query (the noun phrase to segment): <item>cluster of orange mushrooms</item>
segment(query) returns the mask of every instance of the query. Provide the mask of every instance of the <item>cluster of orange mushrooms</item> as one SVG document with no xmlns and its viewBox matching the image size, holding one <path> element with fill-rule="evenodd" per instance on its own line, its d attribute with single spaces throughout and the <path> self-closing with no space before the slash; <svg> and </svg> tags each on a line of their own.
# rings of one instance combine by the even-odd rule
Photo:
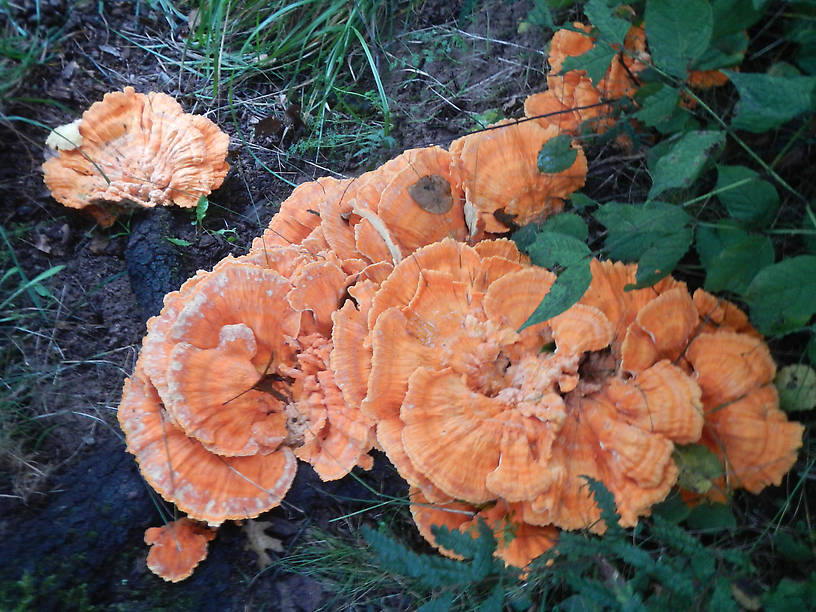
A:
<svg viewBox="0 0 816 612">
<path fill-rule="evenodd" d="M 433 544 L 432 524 L 470 530 L 482 518 L 499 538 L 497 556 L 520 569 L 555 544 L 559 529 L 605 529 L 584 477 L 600 480 L 613 493 L 623 525 L 633 525 L 668 494 L 678 477 L 674 446 L 701 443 L 722 459 L 724 475 L 712 495 L 742 487 L 755 493 L 780 480 L 795 462 L 803 428 L 780 412 L 773 380 L 776 368 L 766 345 L 737 306 L 668 277 L 650 288 L 626 291 L 635 280 L 636 265 L 592 261 L 592 283 L 580 302 L 552 319 L 521 329 L 556 280 L 554 273 L 532 265 L 505 236 L 512 226 L 539 221 L 560 210 L 569 196 L 584 184 L 588 164 L 579 144 L 573 166 L 556 174 L 539 173 L 536 156 L 546 141 L 591 119 L 603 130 L 605 93 L 642 69 L 647 58 L 641 30 L 628 37 L 623 76 L 612 65 L 599 89 L 578 72 L 548 78 L 549 90 L 528 100 L 527 115 L 549 114 L 542 121 L 504 122 L 454 141 L 448 150 L 435 146 L 410 150 L 356 179 L 322 178 L 296 188 L 246 255 L 226 258 L 166 296 L 161 314 L 151 319 L 133 375 L 125 383 L 118 419 L 147 483 L 188 517 L 146 532 L 149 568 L 172 582 L 190 576 L 222 521 L 253 518 L 281 503 L 295 476 L 297 459 L 310 463 L 323 480 L 340 479 L 355 467 L 370 468 L 372 448 L 383 450 L 411 487 L 411 511 L 421 534 Z M 114 189 L 129 202 L 191 202 L 219 184 L 225 172 L 223 139 L 198 120 L 199 131 L 157 127 L 160 117 L 182 121 L 162 94 L 137 95 L 129 87 L 93 106 L 79 126 L 84 145 L 46 163 L 75 170 L 90 160 L 107 178 L 84 165 L 87 189 L 78 197 L 100 210 Z M 125 99 L 134 102 L 139 120 L 107 122 L 120 142 L 109 147 L 128 159 L 123 170 L 102 161 L 104 145 L 93 143 L 88 114 L 124 113 Z M 183 166 L 159 180 L 145 166 L 164 154 Z M 205 181 L 186 182 L 192 160 L 215 159 Z M 571 32 L 554 37 L 550 62 L 558 71 L 566 37 L 591 38 Z M 154 130 L 173 135 L 180 150 L 164 153 Z M 54 190 L 62 174 L 46 167 L 46 181 Z"/>
</svg>

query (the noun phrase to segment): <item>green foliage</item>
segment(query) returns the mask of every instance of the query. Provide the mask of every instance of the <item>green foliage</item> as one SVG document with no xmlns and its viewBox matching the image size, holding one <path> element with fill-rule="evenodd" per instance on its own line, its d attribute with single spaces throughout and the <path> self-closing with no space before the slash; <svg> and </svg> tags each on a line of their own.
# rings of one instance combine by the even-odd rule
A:
<svg viewBox="0 0 816 612">
<path fill-rule="evenodd" d="M 739 227 L 727 222 L 722 222 L 710 227 L 701 227 L 697 229 L 695 246 L 706 272 L 705 289 L 712 292 L 727 290 L 737 293 L 744 293 L 751 281 L 761 269 L 773 263 L 774 259 L 774 249 L 769 237 L 761 234 L 748 232 Z"/>
<path fill-rule="evenodd" d="M 816 278 L 816 255 L 799 255 L 765 267 L 758 272 L 746 290 L 744 296 L 750 307 L 752 321 L 763 334 L 783 334 L 804 327 L 816 310 L 816 283 L 802 281 Z"/>
<path fill-rule="evenodd" d="M 721 165 L 717 167 L 718 175 L 716 187 L 717 196 L 732 218 L 748 226 L 764 227 L 769 225 L 775 217 L 779 207 L 779 194 L 772 184 L 759 178 L 759 174 L 753 170 L 741 165 Z"/>
<path fill-rule="evenodd" d="M 561 172 L 568 169 L 574 164 L 577 157 L 578 151 L 571 147 L 571 137 L 565 133 L 548 140 L 539 151 L 537 163 L 539 172 L 552 174 Z"/>
<path fill-rule="evenodd" d="M 676 447 L 672 457 L 679 470 L 678 481 L 678 486 L 685 490 L 702 494 L 708 493 L 712 486 L 712 481 L 723 475 L 723 468 L 720 459 L 706 447 L 699 443 Z"/>
<path fill-rule="evenodd" d="M 725 71 L 738 90 L 740 98 L 731 124 L 733 128 L 759 133 L 773 129 L 805 112 L 813 112 L 814 108 L 813 92 L 816 85 L 816 77 L 791 76 L 785 77 L 773 76 L 765 74 L 750 74 L 731 71 Z"/>
<path fill-rule="evenodd" d="M 546 320 L 563 312 L 583 296 L 591 281 L 590 261 L 591 253 L 585 242 L 588 232 L 585 222 L 576 215 L 565 213 L 553 217 L 547 221 L 537 234 L 531 225 L 514 235 L 519 248 L 526 252 L 534 264 L 552 269 L 560 267 L 561 271 L 548 293 L 523 325 L 521 329 Z"/>
<path fill-rule="evenodd" d="M 654 181 L 647 198 L 653 199 L 670 189 L 687 189 L 697 180 L 711 157 L 725 143 L 725 134 L 720 131 L 690 131 L 685 133 L 662 155 L 649 167 Z"/>
<path fill-rule="evenodd" d="M 481 519 L 478 524 L 478 537 L 439 526 L 431 527 L 439 545 L 464 557 L 463 562 L 434 555 L 417 554 L 386 533 L 363 526 L 362 535 L 374 552 L 380 567 L 393 575 L 399 576 L 425 590 L 427 600 L 418 610 L 478 609 L 487 611 L 501 610 L 507 595 L 506 583 L 512 584 L 515 579 L 499 560 L 495 558 L 496 540 L 492 530 Z"/>
<path fill-rule="evenodd" d="M 816 370 L 805 364 L 791 364 L 780 369 L 774 381 L 779 393 L 780 407 L 787 412 L 792 412 L 816 409 Z"/>
<path fill-rule="evenodd" d="M 580 56 L 574 57 L 568 57 L 563 61 L 561 71 L 562 74 L 571 70 L 585 70 L 590 79 L 595 83 L 599 82 L 603 77 L 609 67 L 617 52 L 612 46 L 602 41 Z"/>
<path fill-rule="evenodd" d="M 0 270 L 4 270 L 0 276 L 0 466 L 6 458 L 35 449 L 44 431 L 44 422 L 35 420 L 36 413 L 31 407 L 32 395 L 36 393 L 39 381 L 50 374 L 33 353 L 32 344 L 36 344 L 36 326 L 44 324 L 53 325 L 52 309 L 56 299 L 48 287 L 48 281 L 59 274 L 65 266 L 54 266 L 30 278 L 18 260 L 13 246 L 14 232 L 9 233 L 0 225 Z"/>
<path fill-rule="evenodd" d="M 645 18 L 646 35 L 649 42 L 652 59 L 657 67 L 672 76 L 684 78 L 697 59 L 703 55 L 709 46 L 714 23 L 711 5 L 705 0 L 690 0 L 686 2 L 678 3 L 671 0 L 649 0 L 646 5 Z"/>
<path fill-rule="evenodd" d="M 687 252 L 693 237 L 692 218 L 679 207 L 663 202 L 653 201 L 643 205 L 633 205 L 614 202 L 603 205 L 594 213 L 594 217 L 608 229 L 604 249 L 611 258 L 626 261 L 638 260 L 637 283 L 633 288 L 640 288 L 650 286 L 670 273 L 683 255 Z"/>
</svg>

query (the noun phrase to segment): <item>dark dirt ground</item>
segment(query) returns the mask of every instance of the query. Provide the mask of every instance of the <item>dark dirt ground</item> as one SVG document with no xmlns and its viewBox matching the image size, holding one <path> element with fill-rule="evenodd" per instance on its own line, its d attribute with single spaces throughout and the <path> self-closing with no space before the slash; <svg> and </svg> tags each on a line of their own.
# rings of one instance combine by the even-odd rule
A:
<svg viewBox="0 0 816 612">
<path fill-rule="evenodd" d="M 132 84 L 138 92 L 161 91 L 176 97 L 187 111 L 206 114 L 231 135 L 230 172 L 222 187 L 212 195 L 204 232 L 191 223 L 192 212 L 179 209 L 138 213 L 105 231 L 96 227 L 90 217 L 56 204 L 42 182 L 45 130 L 21 123 L 0 127 L 0 222 L 12 236 L 15 253 L 29 279 L 57 264 L 66 267 L 48 283 L 57 300 L 52 319 L 22 350 L 28 360 L 50 374 L 39 379 L 32 412 L 48 432 L 37 447 L 2 459 L 0 480 L 0 608 L 28 602 L 22 609 L 219 610 L 311 610 L 331 600 L 328 586 L 271 568 L 259 575 L 256 557 L 246 549 L 242 527 L 225 524 L 193 577 L 176 585 L 164 583 L 145 568 L 144 529 L 163 523 L 159 507 L 173 513 L 141 480 L 132 456 L 127 454 L 115 418 L 124 377 L 131 372 L 148 317 L 159 312 L 161 296 L 201 268 L 209 269 L 226 254 L 243 254 L 254 236 L 258 235 L 292 188 L 261 168 L 258 160 L 297 184 L 331 172 L 353 177 L 410 147 L 448 143 L 475 125 L 472 115 L 494 109 L 504 116 L 520 116 L 524 96 L 544 87 L 544 58 L 540 51 L 549 34 L 537 28 L 519 36 L 517 26 L 529 11 L 529 3 L 487 2 L 459 23 L 462 5 L 436 0 L 415 4 L 414 14 L 398 13 L 395 40 L 374 51 L 397 62 L 392 70 L 381 64 L 386 90 L 392 101 L 394 148 L 377 148 L 361 155 L 347 150 L 305 159 L 263 136 L 249 142 L 241 138 L 259 118 L 249 106 L 240 106 L 235 125 L 223 100 L 206 105 L 190 93 L 195 86 L 114 31 L 160 39 L 164 36 L 184 37 L 144 3 L 118 2 L 95 3 L 52 0 L 41 4 L 43 22 L 64 26 L 65 35 L 46 64 L 34 70 L 15 97 L 57 100 L 69 113 L 49 104 L 22 103 L 5 111 L 53 126 L 71 121 L 105 93 Z M 351 477 L 337 483 L 321 484 L 309 468 L 302 466 L 285 504 L 261 518 L 273 522 L 268 532 L 292 549 L 310 526 L 343 530 L 328 519 L 365 506 L 365 502 L 342 502 L 342 498 L 370 499 L 373 495 Z M 360 476 L 375 490 L 399 495 L 403 486 L 386 460 L 380 456 L 373 471 Z M 274 91 L 281 85 L 260 79 L 244 83 L 235 98 Z M 191 246 L 173 247 L 164 237 L 185 239 Z M 214 229 L 235 229 L 232 244 Z M 391 609 L 410 609 L 410 602 L 395 600 Z M 377 521 L 377 513 L 364 514 L 363 521 Z M 355 87 L 373 89 L 363 79 Z"/>
</svg>

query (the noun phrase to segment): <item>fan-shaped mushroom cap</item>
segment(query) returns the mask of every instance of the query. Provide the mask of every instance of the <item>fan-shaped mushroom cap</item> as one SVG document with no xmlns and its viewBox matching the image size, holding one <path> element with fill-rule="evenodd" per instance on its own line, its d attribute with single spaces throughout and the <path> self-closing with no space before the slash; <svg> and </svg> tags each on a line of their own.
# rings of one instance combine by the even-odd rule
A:
<svg viewBox="0 0 816 612">
<path fill-rule="evenodd" d="M 598 84 L 598 89 L 606 100 L 612 100 L 623 97 L 632 97 L 640 85 L 636 76 L 646 68 L 651 58 L 646 49 L 646 40 L 645 31 L 642 26 L 632 26 L 627 33 L 624 42 L 624 50 L 614 57 L 604 77 Z"/>
<path fill-rule="evenodd" d="M 558 74 L 561 70 L 563 62 L 567 57 L 578 56 L 582 55 L 594 47 L 594 39 L 588 34 L 592 31 L 592 27 L 575 21 L 572 25 L 577 31 L 565 29 L 559 29 L 554 33 L 550 42 L 550 49 L 548 60 L 552 74 Z"/>
<path fill-rule="evenodd" d="M 482 508 L 458 502 L 430 502 L 419 488 L 412 488 L 410 494 L 412 502 L 410 509 L 420 534 L 446 556 L 461 559 L 459 555 L 436 544 L 431 527 L 435 525 L 470 534 L 475 538 L 479 536 L 478 523 L 481 518 L 492 531 L 497 541 L 497 548 L 494 554 L 501 559 L 509 566 L 523 568 L 554 545 L 558 537 L 558 530 L 550 526 L 542 527 L 525 523 L 521 516 L 521 509 L 500 500 L 496 503 Z"/>
<path fill-rule="evenodd" d="M 767 346 L 740 309 L 699 289 L 690 297 L 684 284 L 667 277 L 650 288 L 625 292 L 625 286 L 635 282 L 636 266 L 592 261 L 593 281 L 580 302 L 601 309 L 616 326 L 618 341 L 612 341 L 613 353 L 619 360 L 621 370 L 639 374 L 638 380 L 668 359 L 696 381 L 702 395 L 683 389 L 680 378 L 673 374 L 675 394 L 688 395 L 696 407 L 702 402 L 704 425 L 701 441 L 721 458 L 726 470 L 726 486 L 730 489 L 742 487 L 756 493 L 769 484 L 777 484 L 794 463 L 801 443 L 802 425 L 789 422 L 779 408 L 776 396 L 770 385 L 776 370 Z M 684 444 L 696 442 L 698 436 L 693 427 L 684 433 L 669 425 L 671 440 Z M 634 396 L 625 399 L 618 384 L 610 388 L 619 404 L 637 406 Z M 654 424 L 665 418 L 654 412 Z"/>
<path fill-rule="evenodd" d="M 804 427 L 798 423 L 789 422 L 778 406 L 778 396 L 772 384 L 776 369 L 767 347 L 760 338 L 727 330 L 719 330 L 712 333 L 702 333 L 692 341 L 687 351 L 687 358 L 692 365 L 703 393 L 705 408 L 706 429 L 702 441 L 723 460 L 728 488 L 742 487 L 756 494 L 769 484 L 779 484 L 783 476 L 795 463 Z"/>
<path fill-rule="evenodd" d="M 255 390 L 256 386 L 279 375 L 282 366 L 292 361 L 300 324 L 300 313 L 292 308 L 286 298 L 292 285 L 275 272 L 228 259 L 220 264 L 203 280 L 197 284 L 173 323 L 169 335 L 174 344 L 171 349 L 166 376 L 168 387 L 162 398 L 173 419 L 189 435 L 198 439 L 213 452 L 227 456 L 247 455 L 274 450 L 286 436 L 285 402 L 281 400 L 283 382 L 279 380 L 271 383 L 277 393 Z"/>
<path fill-rule="evenodd" d="M 624 42 L 624 50 L 615 56 L 601 81 L 595 85 L 603 98 L 609 100 L 632 95 L 638 86 L 636 75 L 646 68 L 650 57 L 646 50 L 645 30 L 640 26 L 632 26 L 627 33 Z M 590 36 L 591 26 L 576 22 L 572 24 L 578 31 L 562 29 L 555 32 L 551 41 L 549 59 L 552 75 L 561 72 L 563 61 L 568 57 L 582 55 L 594 47 L 596 41 Z M 573 72 L 586 77 L 586 70 L 574 70 L 566 73 Z"/>
<path fill-rule="evenodd" d="M 144 538 L 146 544 L 150 545 L 150 551 L 147 557 L 147 566 L 154 573 L 166 581 L 177 582 L 189 577 L 199 562 L 206 558 L 208 542 L 215 538 L 215 530 L 199 524 L 187 518 L 183 518 L 159 527 L 153 527 L 146 530 Z"/>
<path fill-rule="evenodd" d="M 276 246 L 285 246 L 302 243 L 321 223 L 320 208 L 322 202 L 339 198 L 350 184 L 350 180 L 340 180 L 329 177 L 321 177 L 314 181 L 304 183 L 296 187 L 288 198 L 282 202 L 279 211 L 275 214 L 262 235 L 253 240 L 250 253 L 262 252 Z"/>
<path fill-rule="evenodd" d="M 590 121 L 593 131 L 600 133 L 612 125 L 613 121 L 606 116 L 610 111 L 609 107 L 601 104 L 601 94 L 593 85 L 589 78 L 576 71 L 570 71 L 561 76 L 551 76 L 547 78 L 548 90 L 531 95 L 525 100 L 524 107 L 525 117 L 537 117 L 536 121 L 545 126 L 556 125 L 562 133 L 578 135 L 583 122 Z"/>
<path fill-rule="evenodd" d="M 508 120 L 491 126 L 486 130 L 467 135 L 453 142 L 450 149 L 454 171 L 460 174 L 467 202 L 475 206 L 488 232 L 501 233 L 511 229 L 497 217 L 512 219 L 512 223 L 520 226 L 546 217 L 562 209 L 565 198 L 584 185 L 587 168 L 585 155 L 579 146 L 576 159 L 572 166 L 559 173 L 547 174 L 539 172 L 537 162 L 539 151 L 546 142 L 560 133 L 557 126 L 543 127 L 532 121 L 518 123 Z"/>
<path fill-rule="evenodd" d="M 297 358 L 297 366 L 288 370 L 288 375 L 292 380 L 291 390 L 292 398 L 291 411 L 303 417 L 303 443 L 296 451 L 296 455 L 303 460 L 309 462 L 323 481 L 335 480 L 348 474 L 355 465 L 372 466 L 372 460 L 366 453 L 371 449 L 373 436 L 372 431 L 373 424 L 360 412 L 358 405 L 348 404 L 336 382 L 329 363 L 332 349 L 331 339 L 319 333 L 300 338 L 301 348 Z"/>
<path fill-rule="evenodd" d="M 435 146 L 404 151 L 404 167 L 394 174 L 381 194 L 378 210 L 378 215 L 385 224 L 403 256 L 407 256 L 418 248 L 447 237 L 462 241 L 469 237 L 464 215 L 464 195 L 458 180 L 453 174 L 450 154 L 442 148 Z"/>
<path fill-rule="evenodd" d="M 230 138 L 206 117 L 184 114 L 180 105 L 169 96 L 159 93 L 137 94 L 132 87 L 125 87 L 124 91 L 107 93 L 101 102 L 94 103 L 83 115 L 79 130 L 82 137 L 81 147 L 63 151 L 43 164 L 45 182 L 55 199 L 66 206 L 74 208 L 87 208 L 103 226 L 110 226 L 118 213 L 128 208 L 175 204 L 184 207 L 195 207 L 200 197 L 220 186 L 229 168 L 225 160 Z"/>
<path fill-rule="evenodd" d="M 676 287 L 686 288 L 684 284 L 668 276 L 649 288 L 627 291 L 626 286 L 636 284 L 637 266 L 608 261 L 600 262 L 594 259 L 591 263 L 592 281 L 580 302 L 598 308 L 615 327 L 615 339 L 612 346 L 618 346 L 623 342 L 627 330 L 642 308 L 658 295 Z"/>
<path fill-rule="evenodd" d="M 746 314 L 733 303 L 721 298 L 716 297 L 700 288 L 693 293 L 693 301 L 701 320 L 700 332 L 712 332 L 718 329 L 729 329 L 733 331 L 759 337 L 760 335 L 751 325 Z"/>
<path fill-rule="evenodd" d="M 137 363 L 133 376 L 125 382 L 122 401 L 118 413 L 119 423 L 126 437 L 128 451 L 135 455 L 143 477 L 164 499 L 175 504 L 192 518 L 217 525 L 225 520 L 251 518 L 278 505 L 288 490 L 296 473 L 296 460 L 291 450 L 283 445 L 272 453 L 241 457 L 222 457 L 207 450 L 202 444 L 186 435 L 171 419 L 164 408 L 156 391 L 145 375 L 141 363 Z"/>
</svg>

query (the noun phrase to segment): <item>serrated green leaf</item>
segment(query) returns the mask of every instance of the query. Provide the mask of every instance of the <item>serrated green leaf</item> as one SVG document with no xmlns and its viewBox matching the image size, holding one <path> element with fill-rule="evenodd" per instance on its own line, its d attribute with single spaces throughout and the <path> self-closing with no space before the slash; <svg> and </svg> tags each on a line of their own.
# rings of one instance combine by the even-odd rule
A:
<svg viewBox="0 0 816 612">
<path fill-rule="evenodd" d="M 780 407 L 787 412 L 810 410 L 816 408 L 816 370 L 805 364 L 794 364 L 783 367 L 779 370 L 774 382 L 779 394 Z"/>
<path fill-rule="evenodd" d="M 609 6 L 605 0 L 590 0 L 584 7 L 584 12 L 592 25 L 597 28 L 605 42 L 610 43 L 615 43 L 622 46 L 625 37 L 631 26 L 631 24 L 625 20 L 614 16 Z"/>
<path fill-rule="evenodd" d="M 640 110 L 635 113 L 634 117 L 648 126 L 653 127 L 664 121 L 672 115 L 677 108 L 679 99 L 679 91 L 675 88 L 665 85 L 661 85 L 659 89 L 654 93 L 643 99 Z"/>
<path fill-rule="evenodd" d="M 549 319 L 560 314 L 565 311 L 583 297 L 592 280 L 589 258 L 582 263 L 575 263 L 561 272 L 548 293 L 530 316 L 519 329 L 520 331 L 532 325 Z"/>
<path fill-rule="evenodd" d="M 713 480 L 723 475 L 723 467 L 719 458 L 706 447 L 700 444 L 677 445 L 672 456 L 679 470 L 677 483 L 680 488 L 704 495 L 710 490 Z"/>
<path fill-rule="evenodd" d="M 622 532 L 619 522 L 620 518 L 613 493 L 606 487 L 604 483 L 586 475 L 580 477 L 585 480 L 596 504 L 600 511 L 600 515 L 606 526 L 606 536 L 609 537 Z"/>
<path fill-rule="evenodd" d="M 586 244 L 588 237 L 588 229 L 584 219 L 573 213 L 560 213 L 548 218 L 542 227 L 542 232 L 549 233 L 564 234 L 573 237 Z"/>
<path fill-rule="evenodd" d="M 645 12 L 645 29 L 650 48 L 652 59 L 657 67 L 676 77 L 684 78 L 696 59 L 700 57 L 708 48 L 713 28 L 713 14 L 710 4 L 705 0 L 686 0 L 682 3 L 671 0 L 649 0 Z"/>
<path fill-rule="evenodd" d="M 706 163 L 712 156 L 725 142 L 725 133 L 720 131 L 695 131 L 685 133 L 680 139 L 675 142 L 667 152 L 658 159 L 650 169 L 653 180 L 653 184 L 648 196 L 650 200 L 670 189 L 679 188 L 688 188 L 698 178 Z"/>
<path fill-rule="evenodd" d="M 611 202 L 600 207 L 592 216 L 608 229 L 604 249 L 611 258 L 626 261 L 637 261 L 646 251 L 653 247 L 660 247 L 667 238 L 686 229 L 693 219 L 679 206 L 657 201 L 645 205 L 639 204 L 634 205 Z"/>
<path fill-rule="evenodd" d="M 816 77 L 781 77 L 764 74 L 734 72 L 729 70 L 724 70 L 739 92 L 739 101 L 736 108 L 736 112 L 731 124 L 733 128 L 759 133 L 771 130 L 803 113 L 813 111 L 814 104 L 813 95 Z"/>
<path fill-rule="evenodd" d="M 571 145 L 573 139 L 567 134 L 562 134 L 551 139 L 544 144 L 539 152 L 537 161 L 539 172 L 549 174 L 553 174 L 561 172 L 571 167 L 575 162 L 578 153 L 577 149 L 573 149 Z"/>
<path fill-rule="evenodd" d="M 167 241 L 176 246 L 185 247 L 190 247 L 193 243 L 184 239 L 171 237 L 165 237 Z"/>
<path fill-rule="evenodd" d="M 545 0 L 535 0 L 532 8 L 529 12 L 525 21 L 532 25 L 545 27 L 554 31 L 555 26 L 548 2 Z"/>
<path fill-rule="evenodd" d="M 585 53 L 579 56 L 573 56 L 565 58 L 563 62 L 560 75 L 572 70 L 584 70 L 593 83 L 596 84 L 603 78 L 610 66 L 617 52 L 614 48 L 600 41 L 598 41 L 595 45 Z"/>
<path fill-rule="evenodd" d="M 538 234 L 534 243 L 528 247 L 527 251 L 530 256 L 532 262 L 536 265 L 548 268 L 552 268 L 557 265 L 568 267 L 583 261 L 588 262 L 591 256 L 591 252 L 583 240 L 570 235 L 552 232 L 543 232 Z"/>
<path fill-rule="evenodd" d="M 674 232 L 663 237 L 661 242 L 652 246 L 645 251 L 639 259 L 635 285 L 626 285 L 625 290 L 649 287 L 672 272 L 679 261 L 689 249 L 693 238 L 693 229 L 688 227 L 680 227 Z"/>
<path fill-rule="evenodd" d="M 712 292 L 728 290 L 741 294 L 745 292 L 748 286 L 760 269 L 773 263 L 774 257 L 773 245 L 767 236 L 749 233 L 737 227 L 724 225 L 717 228 L 701 227 L 697 229 L 695 246 L 706 272 L 705 289 Z"/>
<path fill-rule="evenodd" d="M 727 189 L 717 194 L 718 199 L 724 204 L 731 217 L 745 224 L 762 227 L 768 226 L 775 216 L 779 206 L 779 196 L 773 185 L 766 181 L 762 180 L 756 172 L 746 167 L 737 165 L 717 165 L 718 176 L 716 190 Z"/>
<path fill-rule="evenodd" d="M 693 508 L 686 521 L 687 525 L 693 529 L 711 531 L 720 531 L 726 529 L 736 528 L 737 524 L 736 519 L 730 507 L 725 504 L 713 504 L 703 503 Z"/>
<path fill-rule="evenodd" d="M 816 279 L 816 255 L 799 255 L 766 267 L 759 271 L 749 286 L 744 296 L 750 307 L 751 320 L 760 332 L 767 335 L 786 333 L 805 326 L 816 310 L 816 283 L 811 279 Z"/>
</svg>

